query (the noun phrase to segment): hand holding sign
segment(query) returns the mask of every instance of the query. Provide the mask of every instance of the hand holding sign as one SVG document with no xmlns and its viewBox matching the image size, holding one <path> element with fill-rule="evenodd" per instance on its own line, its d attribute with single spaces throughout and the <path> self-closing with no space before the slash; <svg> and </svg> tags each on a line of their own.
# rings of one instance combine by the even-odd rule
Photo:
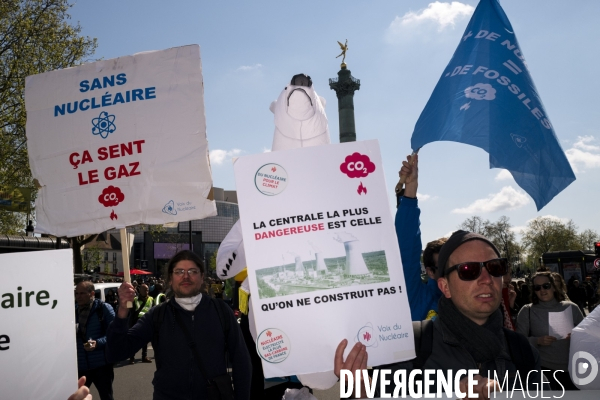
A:
<svg viewBox="0 0 600 400">
<path fill-rule="evenodd" d="M 348 340 L 344 339 L 339 344 L 335 352 L 334 365 L 334 371 L 335 375 L 341 378 L 341 385 L 346 385 L 346 377 L 341 377 L 341 370 L 350 371 L 354 377 L 357 371 L 363 370 L 366 371 L 367 369 L 368 354 L 366 350 L 366 346 L 359 342 L 356 343 L 351 350 L 345 360 L 343 357 L 344 352 L 348 344 Z M 356 397 L 360 396 L 360 393 L 366 393 L 364 382 L 361 378 L 360 384 L 361 388 L 357 391 L 353 391 L 353 395 Z M 348 391 L 352 391 L 352 388 L 348 388 Z"/>
</svg>

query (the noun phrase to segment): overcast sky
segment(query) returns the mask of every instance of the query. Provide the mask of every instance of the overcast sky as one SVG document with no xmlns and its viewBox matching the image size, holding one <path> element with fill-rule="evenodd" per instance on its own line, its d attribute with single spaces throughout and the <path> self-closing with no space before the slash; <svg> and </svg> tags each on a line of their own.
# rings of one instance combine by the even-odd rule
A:
<svg viewBox="0 0 600 400">
<path fill-rule="evenodd" d="M 258 0 L 247 1 L 147 0 L 79 0 L 71 10 L 73 22 L 80 22 L 83 34 L 99 39 L 95 58 L 108 59 L 150 50 L 158 50 L 189 44 L 200 44 L 203 69 L 207 125 L 214 185 L 228 189 L 236 189 L 231 158 L 261 152 L 271 147 L 274 125 L 269 107 L 294 74 L 304 72 L 312 77 L 316 91 L 327 100 L 327 111 L 332 142 L 339 142 L 337 100 L 327 80 L 336 77 L 340 66 L 338 41 L 348 40 L 347 66 L 362 85 L 354 97 L 357 140 L 378 139 L 381 146 L 390 202 L 394 201 L 393 192 L 401 160 L 411 152 L 410 139 L 415 124 L 433 89 L 456 48 L 476 5 L 477 0 L 465 0 L 449 2 L 416 0 L 338 1 L 304 1 Z M 598 49 L 600 1 L 584 0 L 573 2 L 554 0 L 502 0 L 501 4 L 512 24 L 534 81 L 561 144 L 578 178 L 538 213 L 531 198 L 518 187 L 507 171 L 490 170 L 487 152 L 467 145 L 447 142 L 432 143 L 421 149 L 419 198 L 424 242 L 449 234 L 466 218 L 475 215 L 494 221 L 505 214 L 519 232 L 534 217 L 549 216 L 574 221 L 580 228 L 600 231 L 600 145 L 598 101 Z"/>
</svg>

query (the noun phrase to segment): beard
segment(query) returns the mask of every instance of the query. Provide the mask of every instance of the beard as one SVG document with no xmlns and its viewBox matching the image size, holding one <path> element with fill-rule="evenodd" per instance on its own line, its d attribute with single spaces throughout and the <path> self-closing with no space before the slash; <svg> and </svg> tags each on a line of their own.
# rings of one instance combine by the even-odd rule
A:
<svg viewBox="0 0 600 400">
<path fill-rule="evenodd" d="M 174 297 L 179 298 L 188 298 L 196 296 L 201 293 L 201 286 L 196 288 L 195 287 L 191 289 L 189 287 L 187 291 L 183 291 L 178 288 L 171 285 L 170 287 L 170 291 L 174 294 Z"/>
</svg>

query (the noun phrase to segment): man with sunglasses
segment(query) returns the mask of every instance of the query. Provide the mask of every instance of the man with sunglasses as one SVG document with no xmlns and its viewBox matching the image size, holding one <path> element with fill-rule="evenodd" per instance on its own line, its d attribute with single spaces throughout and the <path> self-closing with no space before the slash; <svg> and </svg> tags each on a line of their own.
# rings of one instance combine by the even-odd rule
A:
<svg viewBox="0 0 600 400">
<path fill-rule="evenodd" d="M 499 306 L 502 299 L 502 277 L 507 271 L 507 260 L 502 258 L 493 243 L 483 236 L 465 231 L 457 231 L 449 238 L 440 251 L 438 261 L 438 286 L 443 294 L 439 302 L 437 320 L 425 325 L 418 322 L 413 323 L 417 356 L 414 360 L 383 367 L 391 370 L 406 369 L 408 374 L 411 369 L 434 370 L 450 370 L 454 373 L 462 369 L 478 369 L 480 374 L 475 376 L 478 383 L 474 390 L 482 398 L 488 398 L 488 387 L 499 389 L 499 383 L 493 380 L 495 374 L 505 386 L 504 378 L 508 376 L 509 389 L 521 387 L 519 381 L 515 378 L 518 371 L 522 382 L 532 390 L 541 387 L 542 373 L 527 374 L 533 370 L 540 371 L 539 355 L 524 336 L 503 327 L 503 318 Z M 334 361 L 334 368 L 337 375 L 341 369 L 357 370 L 366 368 L 368 356 L 364 345 L 357 343 L 344 361 L 343 354 L 348 341 L 344 340 L 339 344 Z M 467 381 L 465 377 L 460 383 L 462 389 L 466 389 Z M 386 392 L 392 392 L 392 386 Z"/>
</svg>

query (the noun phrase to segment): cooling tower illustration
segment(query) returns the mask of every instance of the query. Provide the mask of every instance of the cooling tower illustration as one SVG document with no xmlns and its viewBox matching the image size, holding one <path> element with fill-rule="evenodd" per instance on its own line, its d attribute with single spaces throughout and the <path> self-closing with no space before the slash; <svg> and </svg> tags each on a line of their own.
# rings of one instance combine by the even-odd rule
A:
<svg viewBox="0 0 600 400">
<path fill-rule="evenodd" d="M 368 275 L 369 271 L 365 263 L 358 245 L 360 241 L 356 240 L 351 240 L 349 241 L 345 241 L 344 245 L 346 253 L 346 262 L 344 272 L 346 275 L 355 276 L 361 276 Z"/>
<path fill-rule="evenodd" d="M 298 248 L 298 252 L 287 251 L 289 263 L 285 261 L 286 256 L 282 255 L 282 261 L 256 270 L 256 279 L 260 299 L 273 298 L 317 291 L 389 282 L 390 278 L 385 250 L 361 251 L 368 245 L 350 233 L 342 232 L 331 238 L 337 243 L 327 251 L 323 251 L 316 245 L 310 242 L 306 248 Z"/>
<path fill-rule="evenodd" d="M 327 268 L 324 261 L 322 256 L 321 253 L 315 253 L 316 263 L 316 269 L 319 274 L 323 274 L 327 273 Z"/>
<path fill-rule="evenodd" d="M 298 277 L 304 277 L 304 267 L 300 256 L 296 256 L 295 259 L 295 272 Z"/>
</svg>

